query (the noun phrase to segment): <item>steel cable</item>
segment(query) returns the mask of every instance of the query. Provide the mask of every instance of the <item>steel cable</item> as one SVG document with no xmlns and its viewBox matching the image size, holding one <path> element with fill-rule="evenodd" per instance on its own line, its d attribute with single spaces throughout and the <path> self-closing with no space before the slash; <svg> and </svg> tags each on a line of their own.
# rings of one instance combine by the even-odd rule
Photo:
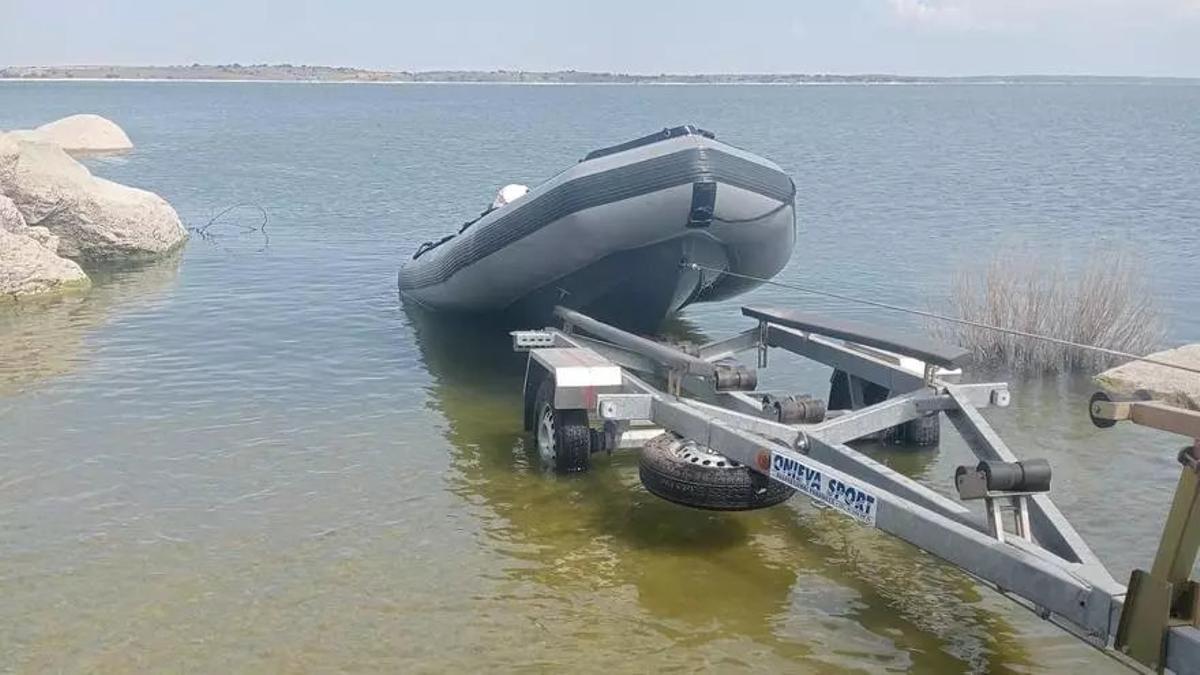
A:
<svg viewBox="0 0 1200 675">
<path fill-rule="evenodd" d="M 1164 361 L 1145 356 L 1098 346 L 1085 344 L 1072 341 L 984 323 L 893 304 L 859 298 L 852 296 L 744 274 L 684 261 L 681 265 L 695 271 L 710 271 L 801 292 L 848 301 L 887 310 L 911 314 L 931 319 L 1043 341 L 1074 348 L 1102 353 L 1112 356 L 1138 361 L 1200 375 L 1200 369 Z"/>
</svg>

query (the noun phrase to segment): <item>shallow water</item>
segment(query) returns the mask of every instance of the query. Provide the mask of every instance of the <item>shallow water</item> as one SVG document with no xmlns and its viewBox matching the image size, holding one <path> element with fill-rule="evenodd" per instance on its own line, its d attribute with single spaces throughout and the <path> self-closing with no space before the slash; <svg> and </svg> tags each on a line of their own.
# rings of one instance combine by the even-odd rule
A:
<svg viewBox="0 0 1200 675">
<path fill-rule="evenodd" d="M 530 670 L 1005 671 L 1113 670 L 1113 664 L 926 555 L 794 499 L 785 507 L 750 514 L 705 514 L 662 503 L 639 488 L 634 457 L 618 454 L 584 477 L 542 474 L 519 425 L 521 363 L 491 326 L 440 323 L 402 310 L 395 294 L 394 269 L 416 244 L 471 217 L 506 182 L 535 183 L 596 148 L 671 124 L 694 122 L 784 165 L 800 185 L 800 244 L 784 279 L 911 305 L 937 302 L 954 271 L 1004 246 L 1039 252 L 1070 267 L 1096 252 L 1127 246 L 1144 259 L 1177 341 L 1200 339 L 1199 222 L 1200 88 L 1181 86 L 652 87 L 382 86 L 273 84 L 0 83 L 0 128 L 28 126 L 84 110 L 118 119 L 139 147 L 128 156 L 90 161 L 96 174 L 158 191 L 195 227 L 234 203 L 260 204 L 268 213 L 267 238 L 236 226 L 257 224 L 257 211 L 239 207 L 216 225 L 217 241 L 192 240 L 179 257 L 141 269 L 105 271 L 89 295 L 0 314 L 0 670 Z M 1014 382 L 1014 407 L 987 414 L 1019 454 L 1052 459 L 1056 501 L 1120 579 L 1148 561 L 1177 471 L 1171 462 L 1176 440 L 1135 428 L 1096 431 L 1085 418 L 1086 380 Z M 965 450 L 949 440 L 938 450 L 874 455 L 944 492 Z M 672 330 L 712 338 L 745 326 L 733 303 L 687 309 Z M 906 326 L 911 322 L 767 288 L 741 300 L 847 313 Z M 783 365 L 767 383 L 821 393 L 828 373 L 802 365 Z"/>
</svg>

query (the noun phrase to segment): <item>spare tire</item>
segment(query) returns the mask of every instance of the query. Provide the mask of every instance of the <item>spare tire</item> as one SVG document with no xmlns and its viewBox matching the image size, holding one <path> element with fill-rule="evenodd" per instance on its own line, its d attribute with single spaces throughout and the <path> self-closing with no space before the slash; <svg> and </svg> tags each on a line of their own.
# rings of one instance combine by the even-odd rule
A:
<svg viewBox="0 0 1200 675">
<path fill-rule="evenodd" d="M 639 474 L 642 483 L 649 492 L 668 501 L 695 508 L 722 511 L 735 511 L 765 508 L 784 502 L 794 494 L 794 490 L 691 441 L 687 441 L 672 433 L 665 433 L 647 442 L 640 451 Z"/>
</svg>

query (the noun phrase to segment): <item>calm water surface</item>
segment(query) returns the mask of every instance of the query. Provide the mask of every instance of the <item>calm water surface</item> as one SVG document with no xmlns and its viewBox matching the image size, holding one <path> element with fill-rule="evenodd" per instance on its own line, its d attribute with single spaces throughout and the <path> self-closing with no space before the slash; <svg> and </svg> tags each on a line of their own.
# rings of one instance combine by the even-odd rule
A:
<svg viewBox="0 0 1200 675">
<path fill-rule="evenodd" d="M 1068 268 L 1096 253 L 1125 247 L 1144 260 L 1177 342 L 1200 339 L 1200 174 L 1200 88 L 1181 86 L 673 87 L 356 86 L 285 84 L 0 83 L 0 128 L 32 126 L 74 112 L 97 112 L 121 122 L 139 147 L 129 155 L 90 162 L 99 175 L 158 191 L 195 227 L 234 203 L 260 204 L 269 214 L 268 239 L 238 229 L 258 222 L 253 209 L 236 209 L 214 227 L 218 241 L 192 240 L 180 256 L 139 270 L 102 270 L 88 296 L 0 313 L 0 670 L 34 671 L 605 670 L 1017 672 L 1110 671 L 1116 666 L 930 557 L 797 499 L 780 508 L 749 514 L 705 514 L 660 502 L 641 489 L 632 455 L 604 459 L 585 477 L 545 476 L 519 426 L 521 361 L 490 326 L 446 324 L 404 312 L 396 298 L 394 270 L 415 245 L 475 214 L 504 182 L 539 182 L 592 149 L 669 125 L 694 122 L 784 165 L 800 185 L 801 238 L 785 279 L 906 304 L 937 303 L 955 271 L 1003 248 L 1034 252 Z M 1097 432 L 1085 417 L 1086 380 L 1015 382 L 1015 406 L 987 414 L 1019 453 L 1055 463 L 1055 499 L 1121 579 L 1149 558 L 1175 476 L 1173 439 L 1130 427 Z M 896 468 L 948 493 L 953 466 L 968 460 L 961 444 L 947 440 L 938 451 L 873 453 Z M 687 309 L 671 330 L 710 338 L 744 327 L 733 303 Z M 910 321 L 764 288 L 747 298 L 911 326 Z M 786 364 L 767 383 L 822 392 L 827 372 Z"/>
</svg>

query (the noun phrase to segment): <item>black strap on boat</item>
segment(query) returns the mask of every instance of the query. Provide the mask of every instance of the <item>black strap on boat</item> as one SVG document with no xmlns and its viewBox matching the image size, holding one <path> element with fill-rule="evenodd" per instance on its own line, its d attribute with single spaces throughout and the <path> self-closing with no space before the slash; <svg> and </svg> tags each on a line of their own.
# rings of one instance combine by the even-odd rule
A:
<svg viewBox="0 0 1200 675">
<path fill-rule="evenodd" d="M 692 183 L 692 196 L 687 227 L 692 228 L 709 227 L 714 219 L 717 188 L 717 183 L 710 178 Z"/>
</svg>

